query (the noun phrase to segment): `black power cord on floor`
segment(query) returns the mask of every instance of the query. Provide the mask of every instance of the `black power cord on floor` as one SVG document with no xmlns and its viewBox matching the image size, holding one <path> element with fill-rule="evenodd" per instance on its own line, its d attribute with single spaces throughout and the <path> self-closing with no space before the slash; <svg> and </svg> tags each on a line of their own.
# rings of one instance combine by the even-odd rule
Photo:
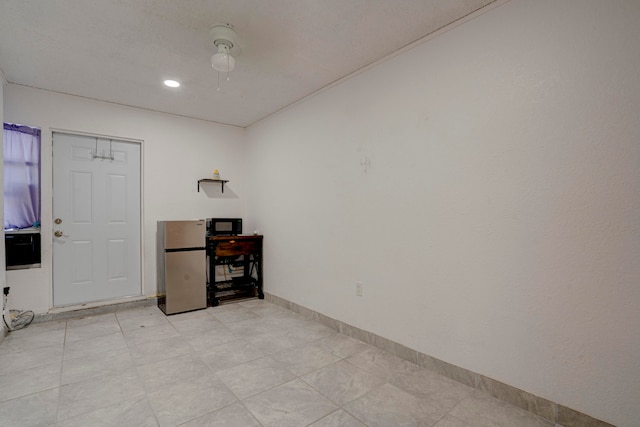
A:
<svg viewBox="0 0 640 427">
<path fill-rule="evenodd" d="M 26 311 L 14 310 L 9 310 L 11 325 L 8 324 L 5 316 L 7 303 L 10 287 L 3 287 L 3 296 L 2 315 L 3 321 L 9 331 L 15 331 L 26 327 L 31 324 L 34 319 L 34 312 L 30 310 Z"/>
</svg>

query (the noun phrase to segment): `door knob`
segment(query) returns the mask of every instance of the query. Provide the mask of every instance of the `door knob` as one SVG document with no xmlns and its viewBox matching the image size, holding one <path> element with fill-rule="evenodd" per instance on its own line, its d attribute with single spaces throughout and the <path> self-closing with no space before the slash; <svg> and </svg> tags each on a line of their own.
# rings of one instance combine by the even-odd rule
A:
<svg viewBox="0 0 640 427">
<path fill-rule="evenodd" d="M 62 237 L 64 235 L 62 231 L 58 230 L 54 232 L 55 237 Z"/>
</svg>

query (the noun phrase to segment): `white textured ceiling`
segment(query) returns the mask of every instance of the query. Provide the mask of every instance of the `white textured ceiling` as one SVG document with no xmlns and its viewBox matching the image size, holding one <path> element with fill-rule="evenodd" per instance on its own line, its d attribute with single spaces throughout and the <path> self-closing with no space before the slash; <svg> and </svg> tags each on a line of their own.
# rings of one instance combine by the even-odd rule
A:
<svg viewBox="0 0 640 427">
<path fill-rule="evenodd" d="M 8 82 L 211 121 L 245 127 L 443 27 L 484 7 L 495 0 L 1 0 L 0 5 L 0 67 Z M 221 79 L 221 91 L 217 92 L 217 73 L 210 65 L 210 58 L 215 50 L 209 39 L 209 27 L 215 23 L 229 23 L 237 29 L 242 52 L 236 59 L 236 67 L 229 82 Z M 168 78 L 179 80 L 183 86 L 177 90 L 164 87 L 162 81 Z"/>
</svg>

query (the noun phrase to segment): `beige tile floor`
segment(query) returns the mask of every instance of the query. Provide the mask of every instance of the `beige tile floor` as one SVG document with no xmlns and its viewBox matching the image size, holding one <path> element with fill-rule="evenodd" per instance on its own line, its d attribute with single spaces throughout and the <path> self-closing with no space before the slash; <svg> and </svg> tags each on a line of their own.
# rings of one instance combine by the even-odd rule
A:
<svg viewBox="0 0 640 427">
<path fill-rule="evenodd" d="M 246 301 L 167 317 L 155 307 L 138 308 L 78 319 L 32 324 L 28 328 L 11 333 L 0 346 L 0 426 L 83 426 L 194 426 L 249 427 L 255 426 L 294 427 L 430 426 L 445 427 L 493 426 L 552 426 L 547 422 L 529 413 L 342 334 L 283 308 L 261 300 Z"/>
</svg>

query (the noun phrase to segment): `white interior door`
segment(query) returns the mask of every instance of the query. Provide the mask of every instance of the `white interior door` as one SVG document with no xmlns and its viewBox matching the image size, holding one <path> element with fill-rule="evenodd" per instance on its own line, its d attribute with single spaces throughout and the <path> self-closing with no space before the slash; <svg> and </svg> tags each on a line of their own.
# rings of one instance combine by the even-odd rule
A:
<svg viewBox="0 0 640 427">
<path fill-rule="evenodd" d="M 53 285 L 54 307 L 105 300 L 141 294 L 141 276 L 140 161 L 140 144 L 136 143 L 60 133 L 53 133 L 53 212 L 54 217 L 53 258 Z"/>
</svg>

